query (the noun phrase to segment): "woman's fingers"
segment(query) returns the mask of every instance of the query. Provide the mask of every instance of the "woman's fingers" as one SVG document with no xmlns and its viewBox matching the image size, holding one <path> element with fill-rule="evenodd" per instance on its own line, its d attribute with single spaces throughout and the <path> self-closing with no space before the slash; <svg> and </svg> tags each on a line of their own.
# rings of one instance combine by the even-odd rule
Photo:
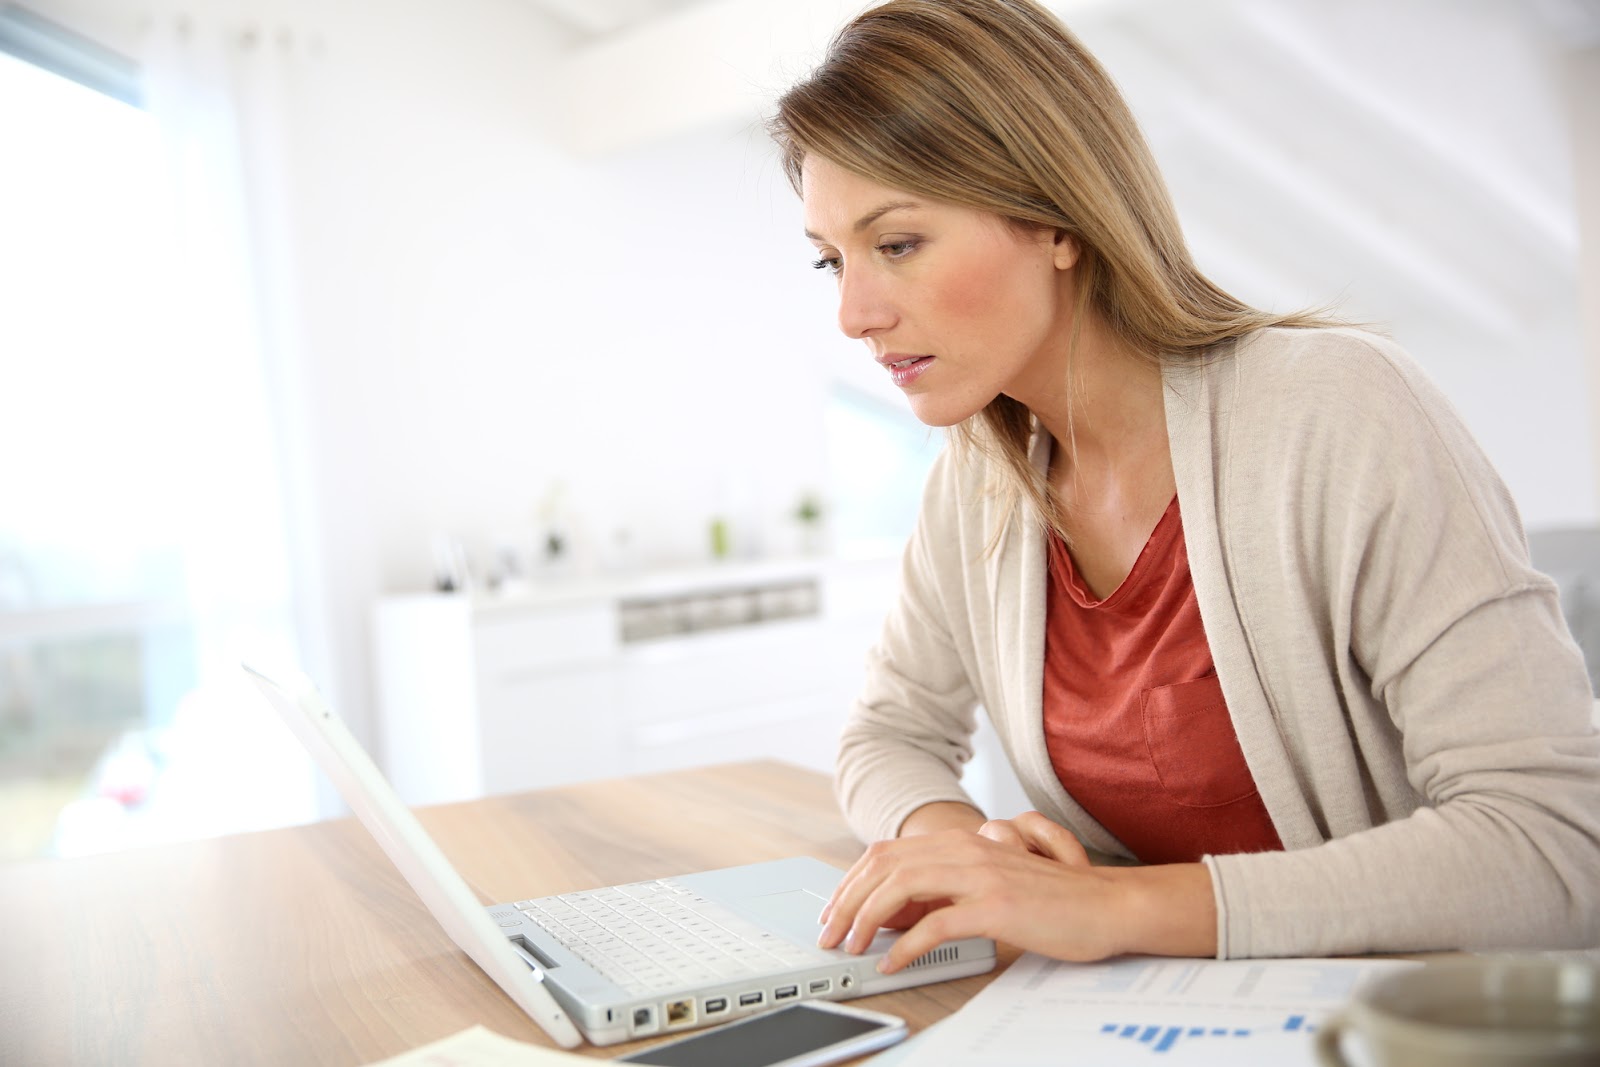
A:
<svg viewBox="0 0 1600 1067">
<path fill-rule="evenodd" d="M 992 820 L 984 824 L 978 831 L 980 835 L 1001 844 L 1019 848 L 1074 866 L 1088 866 L 1088 857 L 1080 842 L 1068 830 L 1036 811 L 1030 811 L 1008 820 Z"/>
<path fill-rule="evenodd" d="M 899 868 L 887 876 L 863 902 L 841 947 L 851 953 L 860 953 L 866 950 L 880 930 L 892 925 L 892 920 L 909 909 L 919 909 L 923 912 L 912 928 L 928 921 L 929 916 L 942 909 L 933 905 L 969 895 L 972 867 L 968 865 L 933 862 Z"/>
<path fill-rule="evenodd" d="M 824 948 L 835 948 L 857 924 L 857 915 L 863 903 L 887 874 L 899 864 L 888 857 L 890 853 L 905 852 L 905 845 L 923 842 L 929 838 L 882 840 L 871 844 L 839 882 L 822 914 L 823 928 L 819 935 L 818 946 Z"/>
<path fill-rule="evenodd" d="M 980 839 L 969 831 L 950 830 L 915 837 L 875 842 L 841 879 L 822 914 L 823 927 L 817 943 L 822 948 L 835 948 L 854 930 L 875 932 L 879 927 L 866 925 L 861 914 L 866 903 L 895 872 L 924 869 L 931 866 L 979 862 L 972 850 Z M 880 896 L 871 918 L 882 924 L 887 921 L 904 926 L 921 917 L 899 914 L 913 905 L 922 905 L 922 911 L 950 896 L 950 892 L 938 892 L 930 887 L 929 896 Z M 884 913 L 884 900 L 897 899 L 894 906 Z M 862 945 L 870 941 L 872 933 L 866 933 Z"/>
<path fill-rule="evenodd" d="M 930 913 L 914 926 L 902 933 L 878 966 L 879 971 L 886 974 L 894 973 L 942 944 L 969 937 L 986 936 L 982 912 L 977 908 L 953 904 Z"/>
<path fill-rule="evenodd" d="M 1026 853 L 1018 844 L 1003 844 L 963 831 L 874 844 L 846 875 L 835 892 L 818 945 L 824 948 L 838 947 L 855 954 L 864 951 L 881 929 L 915 929 L 927 923 L 930 916 L 978 892 L 981 880 L 991 876 L 996 851 L 1020 857 Z"/>
<path fill-rule="evenodd" d="M 1010 821 L 1010 825 L 1021 841 L 1029 850 L 1054 860 L 1073 866 L 1089 866 L 1088 856 L 1082 845 L 1072 833 L 1037 811 L 1029 811 Z"/>
<path fill-rule="evenodd" d="M 978 831 L 980 835 L 998 843 L 1018 847 L 1026 847 L 1023 837 L 1010 820 L 990 820 L 982 825 Z"/>
<path fill-rule="evenodd" d="M 897 930 L 906 930 L 922 919 L 923 916 L 940 907 L 947 906 L 950 902 L 947 897 L 934 900 L 924 901 L 915 901 L 907 904 L 883 924 L 886 929 Z"/>
</svg>

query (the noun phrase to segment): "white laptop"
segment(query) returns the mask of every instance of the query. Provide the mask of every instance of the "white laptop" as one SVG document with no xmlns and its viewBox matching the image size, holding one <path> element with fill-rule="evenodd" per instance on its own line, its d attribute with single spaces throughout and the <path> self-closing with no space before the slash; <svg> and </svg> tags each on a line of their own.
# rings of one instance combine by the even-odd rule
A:
<svg viewBox="0 0 1600 1067">
<path fill-rule="evenodd" d="M 875 966 L 899 935 L 882 931 L 861 956 L 816 948 L 817 916 L 843 872 L 816 859 L 800 857 L 583 892 L 483 906 L 310 682 L 298 676 L 282 685 L 246 666 L 247 672 L 319 764 L 452 940 L 559 1044 L 572 1048 L 582 1035 L 598 1045 L 708 1025 L 805 999 L 846 999 L 986 972 L 995 966 L 994 942 L 979 938 L 944 943 L 894 975 L 879 975 Z"/>
</svg>

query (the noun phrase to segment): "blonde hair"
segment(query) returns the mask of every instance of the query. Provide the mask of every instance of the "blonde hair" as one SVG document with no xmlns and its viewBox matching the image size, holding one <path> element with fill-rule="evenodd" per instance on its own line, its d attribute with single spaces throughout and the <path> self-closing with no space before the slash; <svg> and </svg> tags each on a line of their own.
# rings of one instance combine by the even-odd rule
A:
<svg viewBox="0 0 1600 1067">
<path fill-rule="evenodd" d="M 892 0 L 855 18 L 836 35 L 821 66 L 782 96 L 769 128 L 780 149 L 784 171 L 798 194 L 803 160 L 811 152 L 878 183 L 996 214 L 1013 222 L 1068 232 L 1080 243 L 1080 313 L 1092 306 L 1126 348 L 1156 361 L 1194 358 L 1225 342 L 1266 326 L 1313 327 L 1333 324 L 1313 312 L 1281 315 L 1254 309 L 1210 282 L 1193 264 L 1163 179 L 1124 100 L 1103 67 L 1054 16 L 1030 0 Z M 957 446 L 978 450 L 992 460 L 1012 503 L 1027 499 L 1041 518 L 1063 534 L 1056 496 L 1028 459 L 1034 417 L 1024 405 L 1002 394 L 951 432 Z"/>
</svg>

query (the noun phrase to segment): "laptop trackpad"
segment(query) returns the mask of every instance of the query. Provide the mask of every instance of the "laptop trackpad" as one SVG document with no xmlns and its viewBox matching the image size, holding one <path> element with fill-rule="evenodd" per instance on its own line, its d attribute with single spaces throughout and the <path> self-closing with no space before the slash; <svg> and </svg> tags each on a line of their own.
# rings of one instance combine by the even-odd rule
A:
<svg viewBox="0 0 1600 1067">
<path fill-rule="evenodd" d="M 777 932 L 804 943 L 814 942 L 820 930 L 818 918 L 828 900 L 809 891 L 800 889 L 747 898 L 739 901 L 738 906 L 740 910 L 759 920 Z"/>
</svg>

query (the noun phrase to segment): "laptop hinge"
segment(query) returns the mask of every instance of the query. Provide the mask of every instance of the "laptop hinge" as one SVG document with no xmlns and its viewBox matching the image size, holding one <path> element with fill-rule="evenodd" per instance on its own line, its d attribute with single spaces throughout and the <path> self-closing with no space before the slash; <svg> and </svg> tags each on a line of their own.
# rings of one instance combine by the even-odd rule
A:
<svg viewBox="0 0 1600 1067">
<path fill-rule="evenodd" d="M 536 971 L 554 970 L 559 966 L 541 952 L 524 937 L 519 935 L 514 935 L 507 938 L 514 950 Z"/>
</svg>

